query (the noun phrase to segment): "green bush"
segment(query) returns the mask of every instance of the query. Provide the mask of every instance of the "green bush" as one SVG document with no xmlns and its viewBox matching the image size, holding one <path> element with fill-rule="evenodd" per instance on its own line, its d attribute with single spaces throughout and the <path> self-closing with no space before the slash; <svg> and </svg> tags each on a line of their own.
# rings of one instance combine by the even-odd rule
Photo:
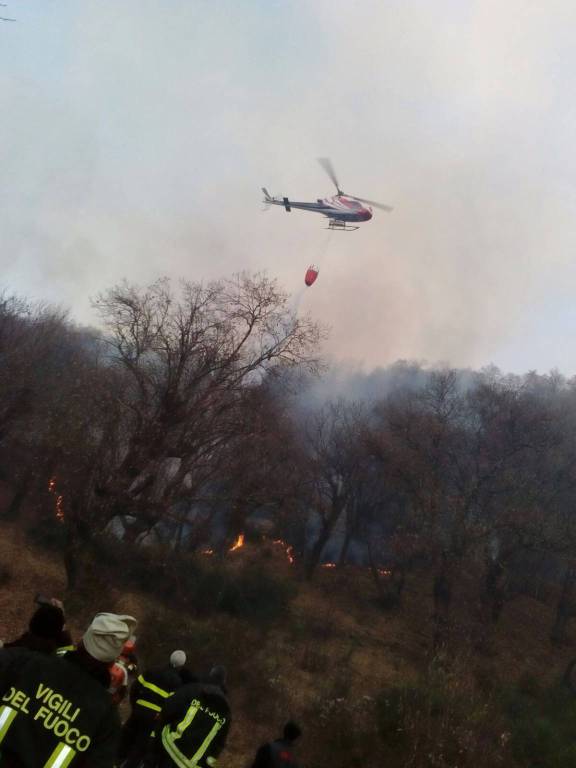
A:
<svg viewBox="0 0 576 768">
<path fill-rule="evenodd" d="M 374 722 L 373 701 L 367 697 L 359 699 L 353 698 L 339 697 L 325 699 L 318 704 L 317 710 L 311 720 L 316 744 L 310 750 L 312 764 L 334 768 L 365 768 L 369 766 L 381 766 L 386 765 L 378 739 L 378 735 Z"/>
<path fill-rule="evenodd" d="M 269 624 L 279 620 L 287 613 L 289 603 L 295 593 L 295 586 L 290 580 L 275 577 L 264 568 L 258 565 L 249 565 L 244 569 L 230 578 L 230 573 L 223 584 L 217 604 L 218 610 L 257 624 Z"/>
<path fill-rule="evenodd" d="M 65 526 L 59 521 L 52 516 L 42 516 L 29 525 L 26 531 L 27 538 L 33 544 L 46 550 L 53 552 L 60 552 L 63 550 L 65 541 Z"/>
<path fill-rule="evenodd" d="M 542 768 L 576 768 L 576 697 L 568 690 L 558 685 L 544 690 L 539 689 L 537 685 L 530 685 L 523 681 L 502 696 L 510 722 L 511 744 L 514 757 L 521 765 Z"/>
<path fill-rule="evenodd" d="M 405 744 L 407 739 L 407 732 L 404 726 L 405 706 L 405 690 L 398 688 L 394 688 L 381 694 L 376 701 L 378 734 L 384 743 L 395 746 Z"/>
<path fill-rule="evenodd" d="M 12 572 L 10 568 L 4 564 L 0 564 L 0 587 L 5 587 L 11 581 L 12 577 Z"/>
<path fill-rule="evenodd" d="M 193 617 L 206 617 L 220 613 L 246 620 L 257 625 L 268 625 L 282 618 L 286 613 L 296 590 L 294 582 L 288 578 L 279 578 L 263 565 L 249 563 L 239 569 L 225 560 L 200 557 L 190 553 L 179 554 L 159 545 L 146 548 L 127 544 L 107 537 L 99 537 L 94 543 L 94 556 L 98 561 L 100 568 L 105 567 L 111 574 L 113 580 L 155 596 L 167 606 L 182 611 Z"/>
<path fill-rule="evenodd" d="M 407 764 L 424 768 L 460 768 L 464 766 L 492 766 L 504 758 L 504 745 L 499 738 L 501 730 L 498 714 L 487 699 L 478 697 L 471 685 L 464 665 L 453 664 L 451 668 L 443 668 L 433 663 L 419 679 L 409 684 L 385 689 L 376 699 L 376 721 L 384 761 L 400 765 Z"/>
</svg>

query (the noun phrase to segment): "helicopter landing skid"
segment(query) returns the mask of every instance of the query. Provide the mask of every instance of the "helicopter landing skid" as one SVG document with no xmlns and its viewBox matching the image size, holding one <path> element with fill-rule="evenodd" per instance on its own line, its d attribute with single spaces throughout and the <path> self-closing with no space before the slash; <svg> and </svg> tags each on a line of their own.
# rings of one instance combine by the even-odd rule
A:
<svg viewBox="0 0 576 768">
<path fill-rule="evenodd" d="M 341 221 L 330 219 L 328 226 L 324 228 L 330 230 L 345 231 L 354 231 L 359 229 L 359 226 L 353 226 Z"/>
</svg>

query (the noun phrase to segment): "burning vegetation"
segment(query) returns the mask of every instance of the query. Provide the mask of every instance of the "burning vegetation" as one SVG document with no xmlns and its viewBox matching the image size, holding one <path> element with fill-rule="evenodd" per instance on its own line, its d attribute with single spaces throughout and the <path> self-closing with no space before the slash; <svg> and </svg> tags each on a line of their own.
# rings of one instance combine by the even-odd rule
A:
<svg viewBox="0 0 576 768">
<path fill-rule="evenodd" d="M 294 548 L 281 539 L 273 540 L 274 545 L 282 548 L 286 555 L 287 559 L 290 564 L 294 564 L 295 560 L 294 553 Z"/>
<path fill-rule="evenodd" d="M 49 493 L 53 496 L 54 500 L 55 516 L 59 523 L 63 523 L 65 519 L 64 508 L 64 499 L 62 494 L 58 492 L 56 475 L 49 479 L 48 488 Z"/>
<path fill-rule="evenodd" d="M 289 544 L 281 539 L 274 539 L 271 544 L 283 551 L 289 563 L 294 565 L 295 559 L 293 546 Z M 233 552 L 237 551 L 245 547 L 246 538 L 244 533 L 240 533 L 233 544 L 228 551 Z M 213 549 L 206 549 L 201 552 L 204 554 L 213 554 Z"/>
<path fill-rule="evenodd" d="M 229 551 L 232 552 L 236 551 L 244 547 L 245 541 L 245 535 L 244 533 L 240 533 L 237 538 L 233 545 L 230 547 Z"/>
</svg>

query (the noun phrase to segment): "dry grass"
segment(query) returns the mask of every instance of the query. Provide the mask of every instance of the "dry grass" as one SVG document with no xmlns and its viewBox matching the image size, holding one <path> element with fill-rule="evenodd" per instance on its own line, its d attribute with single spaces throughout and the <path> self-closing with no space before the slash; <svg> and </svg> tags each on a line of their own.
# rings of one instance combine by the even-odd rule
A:
<svg viewBox="0 0 576 768">
<path fill-rule="evenodd" d="M 191 667 L 203 672 L 206 665 L 216 661 L 229 666 L 234 720 L 223 765 L 244 768 L 260 742 L 276 735 L 287 718 L 301 719 L 310 737 L 303 744 L 303 762 L 310 764 L 308 753 L 315 754 L 314 765 L 321 765 L 314 742 L 323 734 L 320 714 L 336 700 L 353 703 L 375 697 L 384 689 L 414 681 L 429 663 L 432 637 L 430 586 L 424 576 L 413 576 L 407 583 L 402 610 L 386 615 L 373 606 L 373 589 L 368 573 L 321 570 L 314 585 L 301 584 L 288 616 L 267 632 L 256 630 L 240 620 L 220 615 L 206 620 L 192 619 L 158 604 L 143 594 L 121 591 L 121 585 L 100 590 L 84 604 L 76 607 L 70 621 L 72 632 L 78 637 L 89 615 L 96 610 L 115 610 L 141 617 L 140 634 L 144 665 L 162 659 L 176 644 L 188 650 Z M 546 682 L 560 676 L 572 652 L 568 647 L 560 652 L 549 644 L 548 634 L 552 619 L 551 610 L 533 600 L 524 597 L 507 606 L 490 655 L 471 655 L 468 668 L 472 679 L 494 675 L 501 681 L 516 681 L 527 674 Z M 10 569 L 10 581 L 0 592 L 0 637 L 13 638 L 26 627 L 35 592 L 61 596 L 64 589 L 64 573 L 59 561 L 28 543 L 15 525 L 0 525 L 0 565 Z M 280 555 L 267 561 L 276 574 L 289 574 L 289 568 Z M 250 547 L 235 555 L 234 568 L 257 554 Z"/>
<path fill-rule="evenodd" d="M 10 579 L 0 590 L 0 638 L 6 639 L 15 637 L 25 630 L 34 607 L 33 602 L 36 593 L 47 595 L 61 595 L 64 590 L 65 579 L 63 571 L 59 564 L 49 555 L 29 545 L 24 535 L 16 526 L 4 524 L 0 527 L 0 566 L 7 569 Z"/>
</svg>

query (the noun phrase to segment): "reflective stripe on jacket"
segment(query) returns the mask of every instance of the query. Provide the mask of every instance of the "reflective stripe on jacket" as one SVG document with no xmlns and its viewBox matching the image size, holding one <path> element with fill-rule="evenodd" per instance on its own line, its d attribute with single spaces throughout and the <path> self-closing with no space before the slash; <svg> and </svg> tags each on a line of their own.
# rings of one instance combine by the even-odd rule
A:
<svg viewBox="0 0 576 768">
<path fill-rule="evenodd" d="M 75 645 L 67 645 L 57 648 L 55 652 L 57 656 L 61 657 L 66 655 L 67 653 L 75 651 L 76 649 Z"/>
<path fill-rule="evenodd" d="M 105 688 L 83 667 L 74 661 L 72 653 L 63 659 L 18 649 L 11 651 L 0 651 L 0 749 L 9 765 L 11 759 L 22 768 L 69 768 L 86 761 L 94 768 L 109 768 L 115 758 L 120 730 L 118 715 Z"/>
<path fill-rule="evenodd" d="M 220 689 L 209 685 L 190 684 L 185 686 L 176 692 L 165 708 L 162 715 L 162 748 L 178 768 L 212 767 L 216 765 L 217 758 L 224 746 L 230 724 L 230 709 L 226 698 Z"/>
<path fill-rule="evenodd" d="M 139 675 L 137 681 L 139 685 L 137 697 L 135 703 L 136 706 L 143 707 L 156 713 L 160 713 L 165 700 L 172 696 L 172 691 L 166 690 L 152 682 L 148 681 L 143 675 Z"/>
</svg>

